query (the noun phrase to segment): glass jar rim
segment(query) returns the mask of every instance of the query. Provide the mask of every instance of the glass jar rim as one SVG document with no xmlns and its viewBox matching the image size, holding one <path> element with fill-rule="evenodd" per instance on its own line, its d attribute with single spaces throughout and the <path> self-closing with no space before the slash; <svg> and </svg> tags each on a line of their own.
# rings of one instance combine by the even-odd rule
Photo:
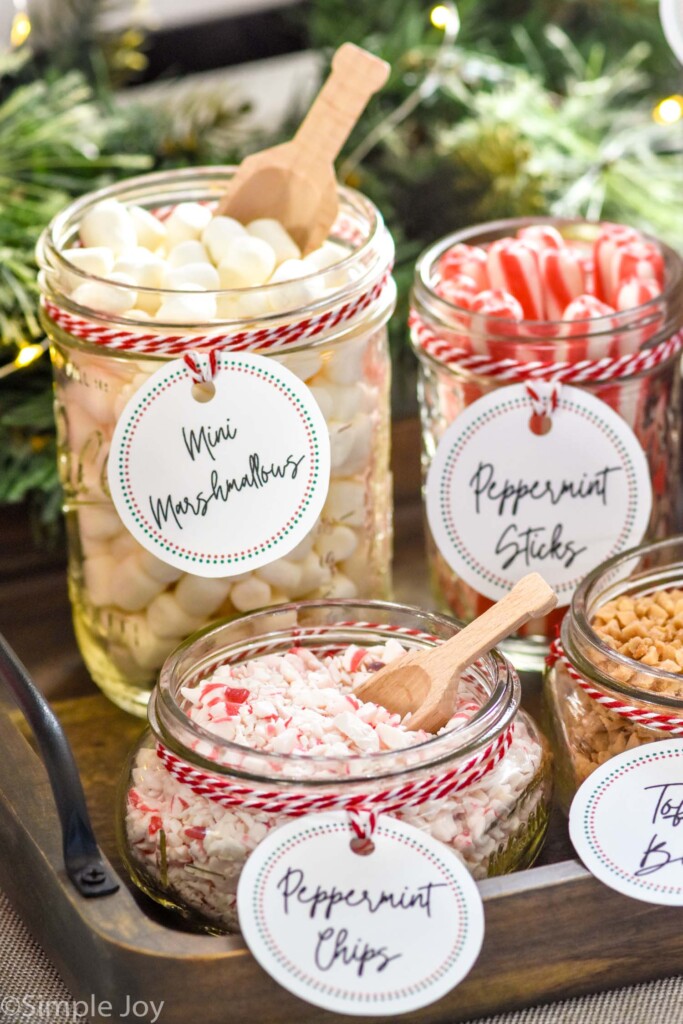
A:
<svg viewBox="0 0 683 1024">
<path fill-rule="evenodd" d="M 602 563 L 585 576 L 573 594 L 569 612 L 564 618 L 561 630 L 561 638 L 565 653 L 578 672 L 607 691 L 641 704 L 659 708 L 666 707 L 683 713 L 683 695 L 678 697 L 660 692 L 653 692 L 618 680 L 604 672 L 584 654 L 584 650 L 595 652 L 596 656 L 611 662 L 622 669 L 635 673 L 642 672 L 664 683 L 676 683 L 680 689 L 683 685 L 683 675 L 644 664 L 617 651 L 606 643 L 594 629 L 590 620 L 596 608 L 619 596 L 629 596 L 634 588 L 627 585 L 642 582 L 644 595 L 662 587 L 656 584 L 657 574 L 663 572 L 664 566 L 656 565 L 639 576 L 622 575 L 629 562 L 665 555 L 671 548 L 678 546 L 682 559 L 677 563 L 666 563 L 669 571 L 683 586 L 683 534 L 656 542 L 638 545 L 616 555 Z M 621 590 L 612 589 L 619 584 L 626 584 Z M 668 583 L 668 587 L 676 585 L 673 581 Z"/>
<path fill-rule="evenodd" d="M 546 343 L 550 351 L 555 342 L 565 340 L 557 332 L 571 323 L 574 331 L 578 322 L 563 320 L 517 320 L 474 312 L 458 306 L 437 294 L 433 286 L 433 269 L 446 250 L 457 244 L 476 244 L 496 240 L 527 226 L 551 226 L 561 229 L 577 229 L 576 239 L 590 240 L 589 234 L 595 235 L 602 222 L 547 216 L 502 219 L 459 230 L 438 240 L 423 250 L 417 260 L 412 293 L 413 304 L 424 308 L 430 316 L 448 329 L 463 330 L 471 323 L 471 330 L 491 344 L 532 343 L 538 348 Z M 603 337 L 630 328 L 641 331 L 662 316 L 662 310 L 666 308 L 669 313 L 647 344 L 670 336 L 683 325 L 683 259 L 673 248 L 644 232 L 640 232 L 643 239 L 656 245 L 666 261 L 666 281 L 661 293 L 639 306 L 586 320 L 587 329 L 585 334 L 572 333 L 570 341 L 577 342 L 587 339 L 598 341 Z M 419 348 L 418 354 L 433 359 Z M 509 333 L 511 328 L 515 329 L 514 336 Z M 500 324 L 500 333 L 494 329 Z"/>
<path fill-rule="evenodd" d="M 220 638 L 236 628 L 248 629 L 275 617 L 307 616 L 332 611 L 345 615 L 339 622 L 331 623 L 326 639 L 348 644 L 374 637 L 377 644 L 394 637 L 412 649 L 434 646 L 434 641 L 392 630 L 391 622 L 403 617 L 440 632 L 443 636 L 456 634 L 460 628 L 452 618 L 399 604 L 379 600 L 323 599 L 274 606 L 232 620 L 222 620 L 191 636 L 171 653 L 164 664 L 148 707 L 149 726 L 160 741 L 175 753 L 217 775 L 226 774 L 256 781 L 309 786 L 356 783 L 403 775 L 412 770 L 422 770 L 473 754 L 505 730 L 518 711 L 521 694 L 520 682 L 511 664 L 495 649 L 466 671 L 479 674 L 478 681 L 484 683 L 482 664 L 495 681 L 486 700 L 471 719 L 448 732 L 404 748 L 345 757 L 315 757 L 259 751 L 225 739 L 193 722 L 181 707 L 177 695 L 186 677 L 176 678 L 184 659 L 200 648 L 217 641 L 217 648 L 205 662 L 210 672 L 224 662 L 227 650 L 245 651 L 243 661 L 249 660 L 249 647 L 276 644 L 286 651 L 294 642 L 303 646 L 316 638 L 297 635 L 292 625 L 254 635 L 230 645 L 220 646 Z M 249 768 L 202 757 L 191 745 L 201 740 L 238 761 L 248 758 Z M 411 764 L 395 764 L 408 754 Z M 281 769 L 275 774 L 267 768 L 275 763 Z M 348 614 L 362 615 L 350 625 Z M 387 618 L 385 622 L 372 622 L 378 616 Z M 343 766 L 343 777 L 333 771 Z"/>
<path fill-rule="evenodd" d="M 135 203 L 156 195 L 160 198 L 153 205 L 162 206 L 187 200 L 171 196 L 184 188 L 194 195 L 197 190 L 209 189 L 217 200 L 222 193 L 217 187 L 224 184 L 237 169 L 232 165 L 211 166 L 168 170 L 135 176 L 77 198 L 56 214 L 41 234 L 35 249 L 42 289 L 47 292 L 47 275 L 57 273 L 104 285 L 112 289 L 127 289 L 129 285 L 85 272 L 63 256 L 83 214 L 98 202 L 109 198 Z M 310 284 L 342 270 L 367 264 L 360 276 L 351 279 L 342 287 L 295 308 L 287 307 L 263 315 L 213 319 L 205 325 L 213 331 L 225 326 L 238 331 L 242 324 L 255 322 L 268 327 L 305 310 L 306 315 L 320 313 L 332 303 L 347 302 L 392 264 L 394 252 L 393 242 L 379 211 L 371 201 L 357 190 L 339 185 L 338 192 L 341 204 L 367 224 L 367 233 L 362 242 L 339 262 L 295 280 Z M 176 323 L 159 323 L 152 319 L 139 320 L 121 315 L 108 314 L 79 305 L 63 292 L 50 288 L 52 295 L 70 314 L 98 322 L 147 331 L 154 329 L 160 332 L 196 329 L 194 325 L 180 325 Z M 223 288 L 206 290 L 201 293 L 227 299 L 238 299 L 266 289 L 275 296 L 283 296 L 292 285 L 291 280 L 250 288 Z M 136 285 L 135 291 L 148 295 L 170 296 L 197 294 L 194 289 L 168 289 Z"/>
</svg>

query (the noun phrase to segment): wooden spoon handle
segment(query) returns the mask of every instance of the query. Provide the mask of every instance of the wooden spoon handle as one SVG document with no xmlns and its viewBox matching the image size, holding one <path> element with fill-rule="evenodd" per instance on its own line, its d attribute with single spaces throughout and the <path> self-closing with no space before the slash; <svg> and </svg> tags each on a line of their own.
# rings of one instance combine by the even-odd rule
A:
<svg viewBox="0 0 683 1024">
<path fill-rule="evenodd" d="M 538 573 L 531 573 L 520 579 L 504 597 L 444 644 L 434 649 L 430 656 L 430 674 L 435 675 L 435 668 L 439 663 L 446 679 L 454 677 L 470 665 L 482 654 L 488 651 L 530 619 L 547 613 L 557 604 L 557 597 L 553 590 Z"/>
<path fill-rule="evenodd" d="M 293 139 L 293 144 L 298 152 L 297 160 L 331 165 L 334 161 L 372 95 L 383 86 L 391 69 L 386 62 L 351 43 L 344 43 L 336 52 L 332 61 L 332 71 Z"/>
</svg>

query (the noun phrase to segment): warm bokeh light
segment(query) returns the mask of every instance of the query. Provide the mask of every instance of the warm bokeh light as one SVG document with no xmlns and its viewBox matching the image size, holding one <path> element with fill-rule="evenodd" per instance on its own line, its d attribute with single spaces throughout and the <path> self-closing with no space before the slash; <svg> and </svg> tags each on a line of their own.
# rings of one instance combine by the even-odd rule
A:
<svg viewBox="0 0 683 1024">
<path fill-rule="evenodd" d="M 16 48 L 22 45 L 31 33 L 31 22 L 26 12 L 20 10 L 15 13 L 12 24 L 10 38 L 11 46 Z"/>
<path fill-rule="evenodd" d="M 37 343 L 24 346 L 19 351 L 13 361 L 14 366 L 21 368 L 27 366 L 42 356 L 45 350 L 45 345 Z"/>
<path fill-rule="evenodd" d="M 673 95 L 662 100 L 653 110 L 653 118 L 658 124 L 667 125 L 675 124 L 683 118 L 683 96 L 679 95 Z"/>
<path fill-rule="evenodd" d="M 430 15 L 430 21 L 436 28 L 452 32 L 457 32 L 460 25 L 460 19 L 455 7 L 449 5 L 439 4 L 432 9 Z"/>
</svg>

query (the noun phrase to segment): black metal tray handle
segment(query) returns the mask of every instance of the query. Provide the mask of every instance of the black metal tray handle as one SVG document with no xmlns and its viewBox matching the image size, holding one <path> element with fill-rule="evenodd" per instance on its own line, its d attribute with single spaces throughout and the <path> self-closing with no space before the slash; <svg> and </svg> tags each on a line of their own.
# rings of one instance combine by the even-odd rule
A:
<svg viewBox="0 0 683 1024">
<path fill-rule="evenodd" d="M 64 862 L 68 876 L 81 895 L 89 898 L 109 895 L 119 890 L 119 885 L 110 869 L 103 859 L 94 835 L 77 766 L 70 746 L 57 717 L 4 637 L 0 633 L 0 678 L 9 688 L 32 730 L 48 774 L 62 828 Z"/>
</svg>

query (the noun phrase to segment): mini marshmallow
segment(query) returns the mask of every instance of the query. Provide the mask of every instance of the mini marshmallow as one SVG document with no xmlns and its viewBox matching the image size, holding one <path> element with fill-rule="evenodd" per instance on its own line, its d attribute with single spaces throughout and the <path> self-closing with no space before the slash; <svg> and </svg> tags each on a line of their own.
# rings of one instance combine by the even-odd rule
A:
<svg viewBox="0 0 683 1024">
<path fill-rule="evenodd" d="M 316 539 L 314 546 L 322 561 L 328 564 L 340 562 L 350 557 L 356 549 L 358 544 L 358 538 L 356 533 L 346 526 L 339 525 L 321 532 Z"/>
<path fill-rule="evenodd" d="M 346 576 L 340 572 L 334 571 L 330 584 L 326 584 L 324 596 L 327 598 L 338 599 L 350 599 L 358 596 L 358 589 L 354 583 Z"/>
<path fill-rule="evenodd" d="M 311 551 L 301 562 L 301 581 L 298 587 L 291 590 L 291 597 L 297 599 L 307 595 L 330 582 L 332 575 L 330 567 L 323 564 L 315 551 Z"/>
<path fill-rule="evenodd" d="M 109 284 L 92 281 L 79 285 L 73 292 L 71 297 L 76 304 L 98 312 L 113 315 L 121 315 L 136 305 L 137 293 L 128 286 L 133 286 L 135 282 L 128 275 L 113 272 L 108 275 Z M 115 283 L 125 287 L 114 287 Z"/>
<path fill-rule="evenodd" d="M 106 199 L 99 202 L 84 214 L 79 227 L 80 240 L 84 247 L 105 247 L 118 254 L 125 249 L 134 247 L 137 243 L 137 235 L 134 223 L 126 207 L 114 199 Z"/>
<path fill-rule="evenodd" d="M 103 505 L 80 508 L 77 513 L 80 532 L 83 536 L 95 541 L 109 540 L 123 531 L 123 526 L 113 507 Z"/>
<path fill-rule="evenodd" d="M 311 276 L 311 268 L 301 260 L 289 259 L 279 265 L 268 282 L 271 286 L 277 284 L 281 286 L 269 294 L 269 300 L 274 311 L 288 310 L 307 305 L 320 296 L 320 286 Z"/>
<path fill-rule="evenodd" d="M 343 479 L 331 481 L 323 513 L 324 518 L 349 526 L 363 526 L 365 519 L 365 489 L 362 482 Z"/>
<path fill-rule="evenodd" d="M 116 538 L 110 543 L 110 553 L 115 560 L 119 562 L 129 555 L 133 553 L 140 555 L 144 550 L 141 546 L 129 532 L 125 530 Z"/>
<path fill-rule="evenodd" d="M 333 422 L 329 424 L 330 450 L 330 463 L 332 471 L 338 473 L 352 452 L 354 437 L 350 423 L 341 423 Z"/>
<path fill-rule="evenodd" d="M 272 311 L 266 295 L 262 289 L 254 288 L 249 288 L 217 296 L 217 316 L 222 319 L 231 320 L 245 320 L 270 315 Z"/>
<path fill-rule="evenodd" d="M 184 575 L 175 589 L 174 596 L 180 608 L 190 615 L 209 616 L 216 612 L 226 599 L 231 590 L 231 583 L 230 579 L 212 578 L 204 578 L 191 575 Z"/>
<path fill-rule="evenodd" d="M 213 216 L 209 208 L 193 202 L 179 203 L 173 210 L 165 222 L 167 237 L 167 245 L 170 250 L 180 243 L 191 240 L 198 240 L 211 221 Z"/>
<path fill-rule="evenodd" d="M 346 259 L 351 254 L 350 250 L 337 243 L 329 241 L 325 241 L 319 248 L 314 250 L 303 258 L 303 262 L 310 268 L 309 272 L 325 270 L 334 266 Z"/>
<path fill-rule="evenodd" d="M 133 612 L 141 611 L 163 590 L 165 585 L 149 576 L 142 570 L 139 558 L 135 555 L 130 555 L 117 565 L 112 575 L 111 583 L 113 604 L 124 611 Z"/>
<path fill-rule="evenodd" d="M 166 270 L 163 287 L 170 290 L 183 291 L 188 284 L 197 286 L 208 291 L 220 289 L 220 280 L 217 270 L 208 262 L 191 262 Z"/>
<path fill-rule="evenodd" d="M 230 596 L 234 606 L 238 611 L 247 612 L 267 605 L 271 598 L 271 588 L 266 582 L 254 576 L 252 578 L 238 583 L 233 586 Z"/>
<path fill-rule="evenodd" d="M 281 558 L 256 570 L 255 575 L 270 585 L 278 588 L 287 594 L 296 589 L 301 581 L 302 570 L 299 565 L 285 558 Z"/>
<path fill-rule="evenodd" d="M 203 617 L 189 614 L 182 609 L 171 593 L 163 592 L 150 603 L 147 612 L 147 621 L 152 632 L 160 637 L 187 636 L 201 627 L 204 623 Z"/>
<path fill-rule="evenodd" d="M 233 243 L 218 265 L 221 287 L 226 288 L 247 288 L 262 285 L 269 279 L 275 267 L 275 253 L 269 245 L 260 239 L 245 234 L 235 237 Z"/>
<path fill-rule="evenodd" d="M 107 277 L 114 267 L 114 254 L 109 248 L 102 246 L 87 248 L 74 248 L 65 250 L 63 254 L 67 261 L 83 274 L 98 277 Z M 63 284 L 68 291 L 72 291 L 81 284 L 87 283 L 85 278 L 77 274 L 63 273 Z"/>
<path fill-rule="evenodd" d="M 208 250 L 214 263 L 218 265 L 230 250 L 235 239 L 239 236 L 245 236 L 247 232 L 243 225 L 233 218 L 218 215 L 213 218 L 204 230 L 201 237 L 201 241 Z"/>
<path fill-rule="evenodd" d="M 326 421 L 331 419 L 334 408 L 334 400 L 329 388 L 317 384 L 308 386 Z"/>
<path fill-rule="evenodd" d="M 353 475 L 363 471 L 372 457 L 372 421 L 370 416 L 360 413 L 355 416 L 351 422 L 340 428 L 337 438 L 339 441 L 343 436 L 345 452 L 342 459 L 342 452 L 339 448 L 335 453 L 336 459 L 332 463 L 333 469 L 341 475 Z M 332 430 L 329 436 L 332 443 Z"/>
<path fill-rule="evenodd" d="M 334 404 L 334 419 L 346 422 L 350 421 L 358 412 L 369 412 L 378 407 L 378 397 L 376 391 L 360 381 L 345 386 L 331 385 L 325 385 Z"/>
<path fill-rule="evenodd" d="M 216 314 L 216 301 L 213 295 L 199 290 L 198 286 L 191 286 L 187 284 L 185 292 L 169 295 L 163 299 L 156 315 L 156 321 L 172 324 L 201 324 L 213 319 Z"/>
<path fill-rule="evenodd" d="M 152 252 L 156 250 L 165 243 L 167 235 L 166 227 L 163 222 L 147 210 L 139 206 L 129 206 L 128 211 L 136 232 L 138 245 Z"/>
<path fill-rule="evenodd" d="M 345 342 L 334 347 L 331 352 L 331 357 L 325 364 L 325 374 L 332 383 L 349 386 L 363 379 L 363 366 L 367 345 L 367 338 L 360 338 Z"/>
<path fill-rule="evenodd" d="M 276 263 L 280 264 L 288 260 L 299 260 L 301 256 L 301 251 L 294 241 L 279 221 L 268 218 L 261 218 L 250 222 L 246 227 L 247 232 L 254 237 L 259 238 L 269 244 L 275 253 Z"/>
<path fill-rule="evenodd" d="M 83 575 L 85 587 L 89 601 L 96 606 L 104 606 L 112 604 L 112 575 L 116 565 L 115 559 L 109 554 L 84 558 L 83 564 Z"/>
<path fill-rule="evenodd" d="M 180 637 L 176 636 L 171 638 L 160 637 L 151 630 L 148 623 L 143 615 L 131 616 L 132 626 L 128 633 L 129 647 L 134 659 L 141 668 L 149 670 L 155 670 L 160 668 L 173 648 L 180 641 Z"/>
<path fill-rule="evenodd" d="M 299 543 L 298 545 L 289 552 L 287 556 L 288 560 L 298 562 L 303 561 L 312 550 L 317 534 L 317 524 Z"/>
<path fill-rule="evenodd" d="M 273 356 L 274 359 L 293 373 L 301 380 L 305 382 L 313 378 L 320 370 L 322 366 L 322 361 L 320 355 L 314 350 L 294 352 L 284 355 Z"/>
<path fill-rule="evenodd" d="M 196 240 L 186 240 L 171 248 L 167 256 L 168 264 L 171 268 L 178 268 L 187 264 L 202 263 L 209 263 L 209 255 L 202 243 Z"/>
<path fill-rule="evenodd" d="M 173 583 L 180 579 L 184 572 L 179 568 L 163 561 L 148 551 L 143 550 L 140 555 L 140 563 L 144 572 L 154 579 L 165 584 Z"/>
<path fill-rule="evenodd" d="M 137 249 L 118 260 L 114 267 L 114 272 L 124 275 L 133 282 L 138 290 L 137 295 L 137 306 L 145 313 L 150 315 L 155 313 L 160 303 L 160 297 L 157 290 L 163 286 L 166 263 L 159 257 L 143 249 Z M 132 315 L 129 310 L 128 315 Z"/>
</svg>

